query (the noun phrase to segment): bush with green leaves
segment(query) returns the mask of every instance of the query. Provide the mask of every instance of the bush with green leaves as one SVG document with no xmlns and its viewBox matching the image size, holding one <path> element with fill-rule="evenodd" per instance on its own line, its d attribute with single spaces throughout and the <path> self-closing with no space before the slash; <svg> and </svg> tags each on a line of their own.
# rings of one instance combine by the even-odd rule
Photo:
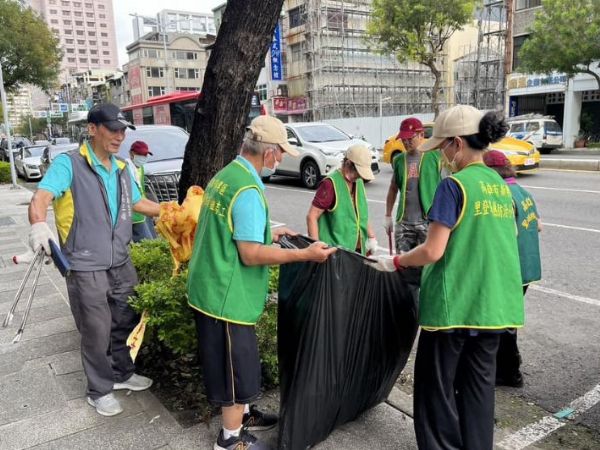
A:
<svg viewBox="0 0 600 450">
<path fill-rule="evenodd" d="M 131 245 L 131 256 L 138 273 L 139 284 L 136 288 L 136 296 L 130 299 L 130 303 L 137 312 L 148 312 L 148 318 L 145 345 L 152 345 L 152 340 L 156 339 L 177 356 L 189 355 L 196 352 L 197 346 L 195 326 L 192 310 L 188 305 L 186 284 L 187 280 L 187 269 L 184 264 L 179 274 L 172 276 L 173 266 L 168 244 L 164 239 L 147 240 Z M 265 387 L 274 387 L 278 382 L 277 341 L 277 304 L 270 301 L 256 327 L 263 368 Z M 274 266 L 270 271 L 269 289 L 270 293 L 276 292 L 278 284 L 279 268 Z"/>
<path fill-rule="evenodd" d="M 10 183 L 11 181 L 10 165 L 8 162 L 4 162 L 0 161 L 0 184 Z"/>
</svg>

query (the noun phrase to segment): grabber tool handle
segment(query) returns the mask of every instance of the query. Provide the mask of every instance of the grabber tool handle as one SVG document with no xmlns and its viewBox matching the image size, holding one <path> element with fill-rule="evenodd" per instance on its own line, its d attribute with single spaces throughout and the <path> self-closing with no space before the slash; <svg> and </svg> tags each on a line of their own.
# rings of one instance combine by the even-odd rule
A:
<svg viewBox="0 0 600 450">
<path fill-rule="evenodd" d="M 36 291 L 39 279 L 43 266 L 43 260 L 45 257 L 45 253 L 40 246 L 41 251 L 39 259 L 36 252 L 36 259 L 33 261 L 38 261 L 37 270 L 33 282 L 26 306 L 20 326 L 12 342 L 15 343 L 19 342 L 23 333 L 26 323 L 29 314 L 32 306 L 32 302 Z"/>
</svg>

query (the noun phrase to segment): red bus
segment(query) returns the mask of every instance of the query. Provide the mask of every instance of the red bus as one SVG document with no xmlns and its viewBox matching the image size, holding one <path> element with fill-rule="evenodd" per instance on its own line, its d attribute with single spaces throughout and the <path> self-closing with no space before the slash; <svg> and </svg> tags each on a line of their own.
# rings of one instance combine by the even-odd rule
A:
<svg viewBox="0 0 600 450">
<path fill-rule="evenodd" d="M 192 127 L 195 107 L 201 94 L 198 90 L 194 92 L 176 92 L 160 96 L 150 98 L 147 102 L 123 107 L 122 109 L 123 113 L 128 120 L 136 125 L 150 124 L 173 125 L 178 126 L 190 132 Z M 258 93 L 254 93 L 251 100 L 251 107 L 248 119 L 248 123 L 255 117 L 261 114 L 265 114 L 264 108 L 260 105 L 260 99 Z"/>
</svg>

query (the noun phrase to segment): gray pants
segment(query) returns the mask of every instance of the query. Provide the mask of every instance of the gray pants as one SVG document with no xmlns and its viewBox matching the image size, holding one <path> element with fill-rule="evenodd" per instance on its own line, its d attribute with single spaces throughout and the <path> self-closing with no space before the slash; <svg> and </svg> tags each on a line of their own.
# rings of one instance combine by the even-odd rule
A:
<svg viewBox="0 0 600 450">
<path fill-rule="evenodd" d="M 127 380 L 134 372 L 134 365 L 129 354 L 129 349 L 126 344 L 127 337 L 139 321 L 139 315 L 128 305 L 128 298 L 134 294 L 134 287 L 138 281 L 135 269 L 130 260 L 124 265 L 107 270 L 87 272 L 73 271 L 66 280 L 71 310 L 77 327 L 81 335 L 81 351 L 83 367 L 88 382 L 87 395 L 95 399 L 111 392 L 114 383 Z"/>
</svg>

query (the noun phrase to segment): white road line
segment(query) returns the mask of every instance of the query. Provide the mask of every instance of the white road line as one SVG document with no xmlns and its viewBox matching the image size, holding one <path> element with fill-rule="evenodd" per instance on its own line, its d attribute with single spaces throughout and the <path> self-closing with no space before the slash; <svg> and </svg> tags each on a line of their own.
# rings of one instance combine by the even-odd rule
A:
<svg viewBox="0 0 600 450">
<path fill-rule="evenodd" d="M 506 450 L 520 450 L 539 441 L 544 438 L 549 434 L 568 423 L 566 420 L 560 420 L 554 416 L 546 416 L 538 421 L 523 428 L 511 435 L 501 441 L 496 447 Z M 572 413 L 568 414 L 568 419 L 573 419 L 587 411 L 600 402 L 600 383 L 593 388 L 593 389 L 571 402 L 567 409 L 572 410 Z"/>
<path fill-rule="evenodd" d="M 591 232 L 600 233 L 600 230 L 596 229 L 579 227 L 564 225 L 559 224 L 547 223 L 542 221 L 542 226 L 556 227 L 560 228 L 577 230 Z"/>
<path fill-rule="evenodd" d="M 596 306 L 600 306 L 600 300 L 579 296 L 574 295 L 534 284 L 529 285 L 529 289 L 536 290 L 545 293 L 558 296 L 572 300 L 593 305 Z"/>
<path fill-rule="evenodd" d="M 543 187 L 527 185 L 520 185 L 523 187 L 529 189 L 550 190 L 554 191 L 573 192 L 587 193 L 600 194 L 600 191 L 593 190 L 571 189 L 566 188 L 566 189 L 561 188 Z"/>
</svg>

